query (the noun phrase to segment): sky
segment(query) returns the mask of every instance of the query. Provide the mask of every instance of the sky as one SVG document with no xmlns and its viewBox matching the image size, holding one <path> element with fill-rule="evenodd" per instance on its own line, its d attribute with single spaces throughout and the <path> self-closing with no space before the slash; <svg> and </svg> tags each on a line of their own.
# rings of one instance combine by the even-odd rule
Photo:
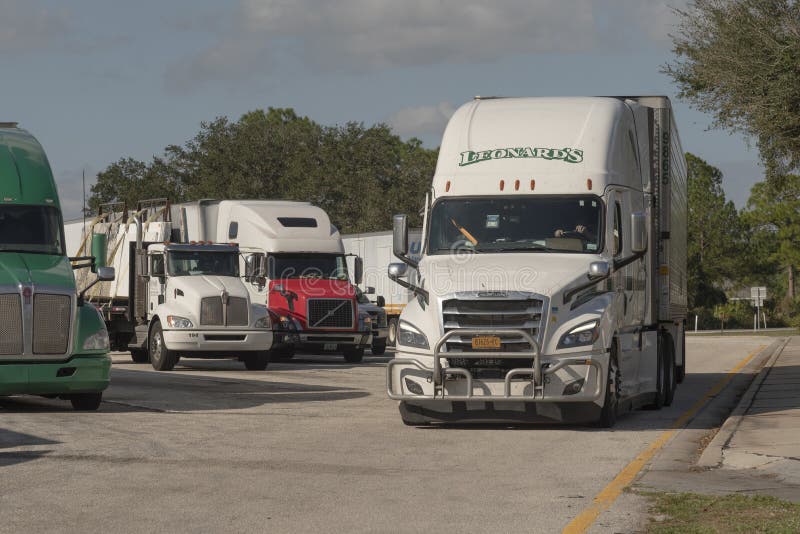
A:
<svg viewBox="0 0 800 534">
<path fill-rule="evenodd" d="M 79 217 L 82 200 L 82 172 L 89 188 L 97 173 L 123 156 L 147 161 L 171 144 L 183 144 L 198 132 L 201 123 L 223 115 L 235 120 L 248 110 L 285 106 L 322 124 L 387 122 L 401 138 L 419 137 L 427 147 L 437 147 L 447 121 L 456 108 L 476 96 L 668 95 L 672 99 L 683 147 L 721 169 L 727 197 L 743 208 L 752 185 L 764 177 L 754 144 L 738 134 L 710 129 L 713 117 L 696 111 L 677 98 L 677 89 L 661 70 L 673 58 L 670 35 L 676 31 L 673 8 L 684 8 L 687 0 L 334 0 L 191 0 L 116 2 L 105 0 L 0 0 L 0 121 L 16 121 L 39 139 L 48 154 L 59 188 L 65 219 Z"/>
</svg>

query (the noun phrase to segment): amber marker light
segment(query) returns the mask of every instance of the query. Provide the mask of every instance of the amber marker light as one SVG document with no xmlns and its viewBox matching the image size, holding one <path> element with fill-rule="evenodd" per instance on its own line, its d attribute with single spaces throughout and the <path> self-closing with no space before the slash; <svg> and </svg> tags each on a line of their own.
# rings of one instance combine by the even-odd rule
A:
<svg viewBox="0 0 800 534">
<path fill-rule="evenodd" d="M 504 186 L 505 184 L 504 180 L 500 180 L 499 187 L 499 188 L 502 192 L 504 190 Z"/>
<path fill-rule="evenodd" d="M 516 180 L 515 183 L 515 191 L 518 191 L 520 187 L 520 180 Z"/>
<path fill-rule="evenodd" d="M 587 179 L 587 188 L 588 190 L 592 190 L 592 181 L 591 179 Z"/>
<path fill-rule="evenodd" d="M 445 191 L 445 192 L 449 192 L 450 191 L 451 183 L 449 180 L 446 182 Z"/>
<path fill-rule="evenodd" d="M 532 192 L 535 188 L 536 183 L 534 179 L 531 179 L 530 182 L 530 188 Z"/>
</svg>

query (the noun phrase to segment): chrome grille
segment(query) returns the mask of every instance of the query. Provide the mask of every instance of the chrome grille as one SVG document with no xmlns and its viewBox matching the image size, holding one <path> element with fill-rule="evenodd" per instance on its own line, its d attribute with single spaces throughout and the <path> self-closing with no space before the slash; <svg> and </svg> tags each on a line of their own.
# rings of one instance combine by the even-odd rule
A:
<svg viewBox="0 0 800 534">
<path fill-rule="evenodd" d="M 33 328 L 33 354 L 66 354 L 68 347 L 72 299 L 68 295 L 35 294 L 34 299 Z"/>
<path fill-rule="evenodd" d="M 481 300 L 450 299 L 443 302 L 443 323 L 445 332 L 460 329 L 484 329 L 501 338 L 500 352 L 516 352 L 530 350 L 531 346 L 518 335 L 504 330 L 524 330 L 538 340 L 542 322 L 544 300 L 536 298 L 500 300 Z M 450 364 L 460 366 L 480 366 L 500 368 L 519 366 L 523 362 L 519 360 L 488 359 L 484 360 L 450 358 Z M 448 353 L 459 352 L 481 352 L 472 348 L 472 336 L 455 336 L 446 343 Z"/>
<path fill-rule="evenodd" d="M 238 326 L 248 326 L 248 310 L 247 299 L 238 297 L 231 297 L 228 299 L 227 314 L 227 325 Z"/>
<path fill-rule="evenodd" d="M 0 297 L 0 355 L 15 355 L 23 353 L 23 333 L 20 294 L 2 294 Z"/>
<path fill-rule="evenodd" d="M 308 299 L 308 324 L 309 328 L 325 328 L 352 329 L 354 325 L 354 319 L 352 301 L 345 299 Z"/>
<path fill-rule="evenodd" d="M 201 299 L 201 303 L 200 324 L 210 326 L 219 325 L 223 325 L 223 311 L 222 300 L 220 296 L 215 297 L 206 297 Z"/>
</svg>

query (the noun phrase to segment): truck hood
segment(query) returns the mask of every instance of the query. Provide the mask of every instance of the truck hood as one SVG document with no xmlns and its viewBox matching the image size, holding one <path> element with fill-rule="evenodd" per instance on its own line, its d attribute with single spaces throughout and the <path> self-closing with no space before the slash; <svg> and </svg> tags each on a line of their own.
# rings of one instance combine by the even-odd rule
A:
<svg viewBox="0 0 800 534">
<path fill-rule="evenodd" d="M 230 297 L 237 297 L 248 298 L 249 294 L 240 279 L 236 277 L 231 277 L 204 275 L 197 276 L 180 276 L 170 278 L 170 289 L 179 289 L 186 293 L 190 293 L 196 295 L 201 298 L 205 296 L 215 296 L 220 295 L 223 291 L 227 292 Z"/>
<path fill-rule="evenodd" d="M 505 253 L 503 254 L 485 254 L 426 256 L 420 264 L 419 273 L 423 280 L 423 287 L 436 295 L 443 296 L 458 292 L 509 291 L 525 291 L 551 296 L 579 279 L 585 280 L 591 262 L 601 260 L 597 255 L 542 253 Z"/>
<path fill-rule="evenodd" d="M 32 284 L 36 286 L 49 286 L 70 289 L 76 287 L 71 266 L 67 257 L 55 255 L 18 253 L 14 252 L 0 252 L 0 285 L 9 286 L 17 286 L 21 284 Z"/>
<path fill-rule="evenodd" d="M 334 298 L 353 300 L 355 307 L 355 290 L 348 280 L 343 280 L 303 278 L 299 279 L 284 279 L 270 280 L 267 300 L 269 308 L 277 313 L 290 315 L 305 325 L 306 317 L 307 303 L 309 299 L 321 298 L 325 299 Z M 282 286 L 282 292 L 275 289 L 276 284 Z"/>
</svg>

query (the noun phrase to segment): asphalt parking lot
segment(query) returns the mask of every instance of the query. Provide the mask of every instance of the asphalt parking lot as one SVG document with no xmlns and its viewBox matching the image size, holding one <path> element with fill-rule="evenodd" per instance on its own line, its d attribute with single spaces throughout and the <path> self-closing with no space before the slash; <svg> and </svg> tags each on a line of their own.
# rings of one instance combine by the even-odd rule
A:
<svg viewBox="0 0 800 534">
<path fill-rule="evenodd" d="M 148 365 L 133 365 L 126 354 L 115 354 L 111 386 L 98 413 L 74 413 L 64 401 L 25 397 L 0 398 L 0 532 L 224 532 L 417 532 L 428 529 L 468 532 L 557 532 L 591 502 L 594 496 L 629 462 L 745 356 L 769 342 L 762 338 L 689 338 L 689 373 L 671 408 L 626 414 L 612 431 L 580 426 L 452 426 L 417 428 L 403 426 L 394 403 L 385 396 L 384 366 L 389 357 L 366 357 L 363 364 L 348 364 L 336 356 L 299 356 L 287 363 L 272 363 L 266 371 L 246 371 L 240 362 L 183 359 L 174 372 L 156 372 Z"/>
</svg>

